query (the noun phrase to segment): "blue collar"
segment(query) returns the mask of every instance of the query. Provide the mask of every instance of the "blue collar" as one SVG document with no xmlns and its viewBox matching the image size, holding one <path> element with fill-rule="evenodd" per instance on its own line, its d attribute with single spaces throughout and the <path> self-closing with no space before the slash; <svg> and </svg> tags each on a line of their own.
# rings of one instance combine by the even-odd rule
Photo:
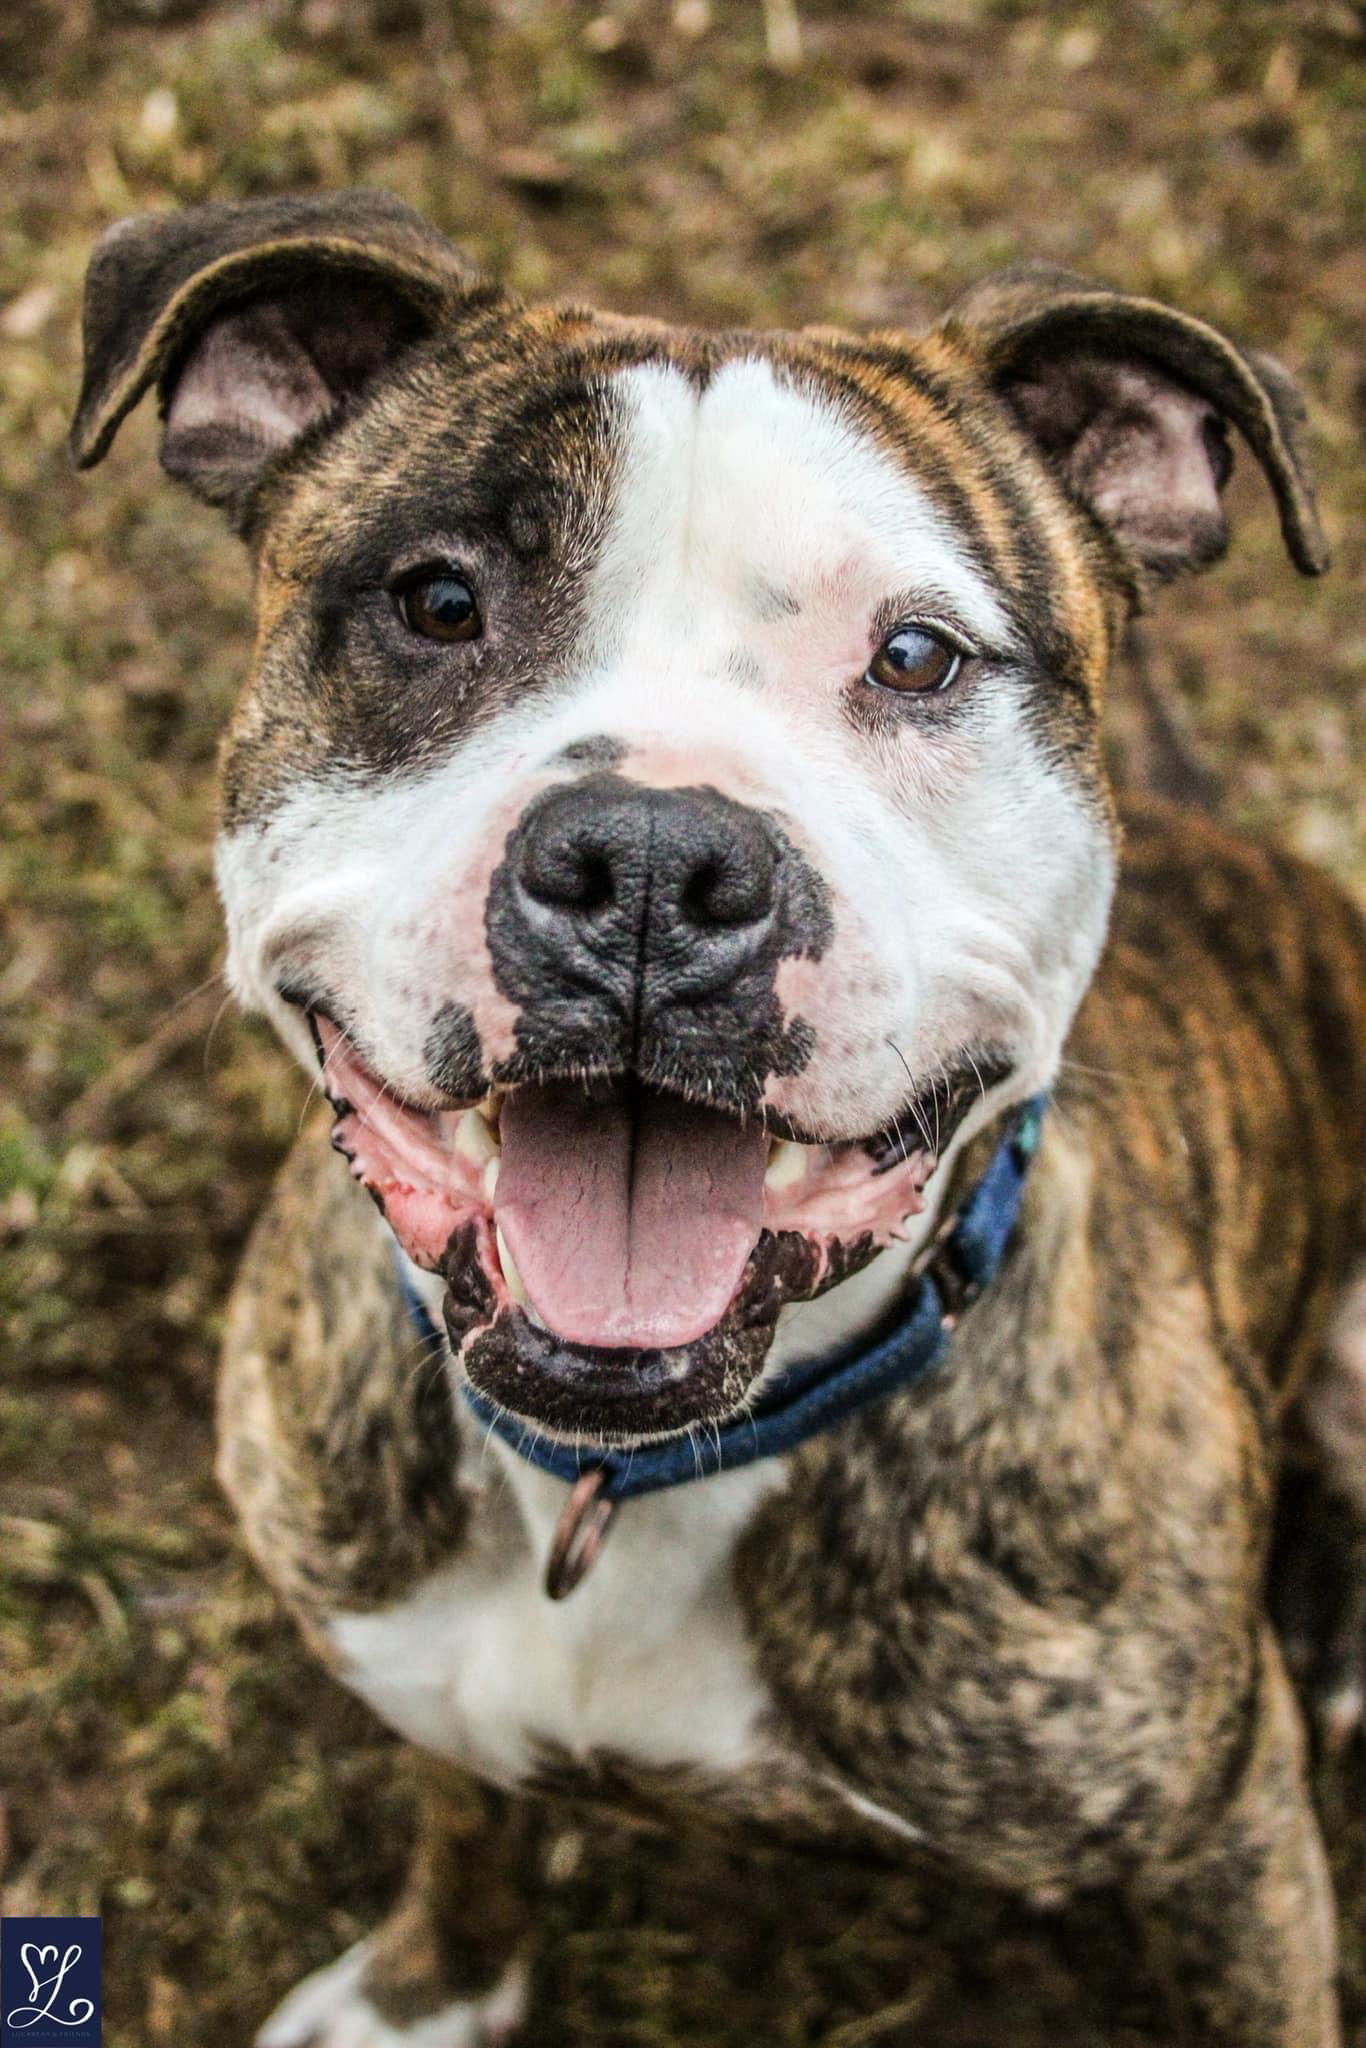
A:
<svg viewBox="0 0 1366 2048">
<path fill-rule="evenodd" d="M 943 1361 L 959 1313 L 990 1283 L 999 1267 L 1017 1219 L 1029 1164 L 1037 1148 L 1046 1097 L 1040 1094 L 1015 1111 L 1005 1137 L 919 1277 L 902 1321 L 867 1350 L 852 1345 L 824 1358 L 790 1367 L 763 1391 L 746 1413 L 717 1430 L 625 1448 L 557 1443 L 487 1402 L 465 1379 L 460 1383 L 466 1402 L 481 1424 L 533 1465 L 570 1485 L 585 1503 L 596 1502 L 604 1530 L 611 1505 L 785 1453 L 870 1404 L 923 1379 Z M 444 1341 L 402 1262 L 399 1281 L 414 1329 L 432 1345 Z"/>
</svg>

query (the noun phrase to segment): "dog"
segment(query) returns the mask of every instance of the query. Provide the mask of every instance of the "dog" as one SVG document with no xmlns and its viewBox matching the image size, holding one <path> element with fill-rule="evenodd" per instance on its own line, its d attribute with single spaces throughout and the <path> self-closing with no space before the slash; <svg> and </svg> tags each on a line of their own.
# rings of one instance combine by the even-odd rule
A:
<svg viewBox="0 0 1366 2048">
<path fill-rule="evenodd" d="M 89 271 L 75 460 L 93 465 L 144 393 L 159 391 L 164 468 L 226 514 L 251 549 L 258 621 L 251 677 L 223 743 L 218 864 L 232 986 L 320 1079 L 345 1167 L 307 1131 L 253 1235 L 230 1311 L 221 1398 L 221 1474 L 254 1555 L 338 1677 L 433 1761 L 412 1877 L 390 1922 L 292 1994 L 258 2035 L 263 2048 L 450 2048 L 511 2037 L 523 2011 L 549 1796 L 562 1792 L 981 1877 L 1047 1903 L 1119 1887 L 1197 2040 L 1240 2048 L 1327 2048 L 1338 2042 L 1333 1901 L 1306 1785 L 1302 1726 L 1264 1600 L 1282 1424 L 1297 1400 L 1358 1492 L 1366 1410 L 1366 936 L 1353 907 L 1310 868 L 1154 801 L 1117 803 L 1101 761 L 1101 709 L 1128 623 L 1167 579 L 1220 556 L 1232 429 L 1265 472 L 1295 566 L 1325 568 L 1296 389 L 1275 362 L 1158 303 L 1043 269 L 988 280 L 924 333 L 705 333 L 511 296 L 390 196 L 345 192 L 133 218 L 103 237 Z"/>
</svg>

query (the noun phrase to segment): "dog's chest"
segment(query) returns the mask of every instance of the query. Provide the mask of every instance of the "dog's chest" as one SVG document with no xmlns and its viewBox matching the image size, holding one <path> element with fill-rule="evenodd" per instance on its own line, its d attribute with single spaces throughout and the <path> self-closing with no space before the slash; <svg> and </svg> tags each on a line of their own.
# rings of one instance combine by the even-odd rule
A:
<svg viewBox="0 0 1366 2048">
<path fill-rule="evenodd" d="M 776 1462 L 624 1504 L 595 1567 L 568 1600 L 552 1603 L 543 1592 L 543 1569 L 566 1489 L 492 1441 L 480 1454 L 473 1524 L 463 1552 L 385 1612 L 334 1615 L 330 1629 L 348 1684 L 405 1737 L 449 1759 L 509 1784 L 525 1777 L 544 1759 L 615 1755 L 651 1767 L 683 1766 L 726 1775 L 762 1758 L 767 1748 L 759 1729 L 767 1706 L 731 1582 L 734 1546 L 763 1494 L 784 1482 Z"/>
</svg>

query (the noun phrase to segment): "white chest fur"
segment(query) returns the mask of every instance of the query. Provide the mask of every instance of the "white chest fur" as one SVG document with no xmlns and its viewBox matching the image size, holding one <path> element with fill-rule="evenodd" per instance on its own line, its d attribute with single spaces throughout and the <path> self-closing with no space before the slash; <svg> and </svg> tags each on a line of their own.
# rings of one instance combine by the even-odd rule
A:
<svg viewBox="0 0 1366 2048">
<path fill-rule="evenodd" d="M 785 1480 L 778 1460 L 624 1504 L 593 1571 L 567 1601 L 552 1604 L 541 1589 L 544 1563 L 567 1489 L 492 1439 L 474 1455 L 475 1517 L 466 1550 L 397 1606 L 379 1614 L 335 1616 L 331 1626 L 348 1684 L 408 1740 L 504 1783 L 516 1782 L 534 1766 L 538 1749 L 548 1744 L 579 1759 L 606 1750 L 652 1765 L 690 1764 L 725 1774 L 762 1755 L 765 1695 L 754 1668 L 733 1591 L 732 1562 L 736 1540 L 763 1494 Z"/>
</svg>

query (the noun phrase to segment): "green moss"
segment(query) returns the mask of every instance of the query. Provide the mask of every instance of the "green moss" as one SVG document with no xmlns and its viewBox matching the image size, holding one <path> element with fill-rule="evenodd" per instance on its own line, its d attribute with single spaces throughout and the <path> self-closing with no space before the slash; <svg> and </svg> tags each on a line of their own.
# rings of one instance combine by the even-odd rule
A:
<svg viewBox="0 0 1366 2048">
<path fill-rule="evenodd" d="M 39 1197 L 47 1192 L 55 1176 L 54 1164 L 39 1135 L 16 1110 L 0 1111 L 0 1200 L 22 1189 Z"/>
</svg>

